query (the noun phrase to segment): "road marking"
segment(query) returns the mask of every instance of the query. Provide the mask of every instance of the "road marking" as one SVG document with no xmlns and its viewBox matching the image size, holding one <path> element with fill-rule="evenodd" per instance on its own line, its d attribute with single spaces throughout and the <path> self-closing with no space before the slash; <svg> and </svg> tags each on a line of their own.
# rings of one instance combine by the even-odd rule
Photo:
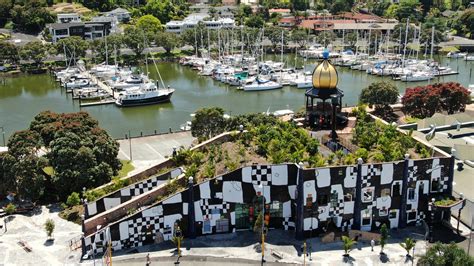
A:
<svg viewBox="0 0 474 266">
<path fill-rule="evenodd" d="M 121 149 L 119 149 L 119 153 L 120 153 L 125 157 L 126 157 L 127 160 L 130 160 L 130 157 Z"/>
<path fill-rule="evenodd" d="M 158 155 L 162 158 L 164 158 L 164 156 L 152 147 L 150 144 L 146 143 L 144 144 L 148 147 Z"/>
</svg>

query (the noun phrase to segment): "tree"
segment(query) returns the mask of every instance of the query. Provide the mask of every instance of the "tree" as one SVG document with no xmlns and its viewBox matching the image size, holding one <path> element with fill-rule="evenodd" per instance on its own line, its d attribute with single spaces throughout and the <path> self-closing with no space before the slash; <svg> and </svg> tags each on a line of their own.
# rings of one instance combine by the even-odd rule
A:
<svg viewBox="0 0 474 266">
<path fill-rule="evenodd" d="M 379 253 L 383 254 L 384 253 L 383 250 L 386 244 L 389 237 L 390 237 L 388 233 L 389 233 L 388 230 L 386 223 L 382 224 L 380 231 L 381 236 L 380 240 L 381 252 Z"/>
<path fill-rule="evenodd" d="M 453 27 L 457 30 L 457 33 L 464 36 L 469 38 L 473 38 L 474 36 L 474 8 L 468 8 L 470 9 L 466 9 L 456 21 L 456 23 L 453 23 Z"/>
<path fill-rule="evenodd" d="M 283 40 L 285 45 L 288 41 L 288 31 L 285 30 L 279 27 L 271 26 L 267 28 L 265 28 L 265 35 L 270 41 L 272 43 L 273 49 L 276 49 L 277 46 L 281 46 L 282 36 L 282 32 L 283 34 Z"/>
<path fill-rule="evenodd" d="M 134 26 L 130 26 L 125 29 L 124 36 L 123 40 L 126 47 L 132 50 L 135 54 L 137 58 L 141 58 L 144 49 L 147 44 L 148 43 L 145 35 L 143 31 Z"/>
<path fill-rule="evenodd" d="M 54 22 L 55 17 L 45 8 L 43 2 L 39 0 L 28 0 L 23 3 L 23 5 L 17 4 L 14 5 L 10 12 L 15 28 L 21 31 L 36 33 L 42 30 L 46 24 Z"/>
<path fill-rule="evenodd" d="M 35 41 L 25 44 L 20 50 L 20 57 L 24 60 L 32 60 L 37 65 L 41 65 L 45 59 L 48 49 L 46 45 L 45 45 L 40 41 Z"/>
<path fill-rule="evenodd" d="M 152 15 L 144 15 L 137 20 L 136 24 L 136 28 L 139 30 L 143 31 L 148 36 L 152 36 L 161 30 L 163 26 L 162 25 L 160 20 Z"/>
<path fill-rule="evenodd" d="M 120 34 L 112 34 L 110 35 L 109 35 L 104 38 L 94 40 L 91 46 L 91 47 L 98 58 L 97 58 L 100 62 L 105 61 L 107 55 L 109 60 L 111 60 L 111 58 L 120 57 L 120 50 L 123 45 L 123 36 Z M 107 46 L 106 48 L 106 44 L 107 42 Z"/>
<path fill-rule="evenodd" d="M 10 203 L 5 207 L 5 212 L 9 215 L 13 215 L 11 214 L 15 213 L 16 209 L 16 206 L 14 204 Z"/>
<path fill-rule="evenodd" d="M 264 19 L 259 15 L 251 15 L 246 19 L 245 24 L 247 27 L 256 28 L 262 28 L 265 23 Z"/>
<path fill-rule="evenodd" d="M 179 18 L 185 15 L 188 9 L 188 5 L 186 3 L 176 4 L 169 0 L 149 0 L 143 8 L 143 12 L 146 14 L 150 14 L 159 19 L 162 23 L 166 23 L 173 19 Z"/>
<path fill-rule="evenodd" d="M 226 122 L 224 116 L 224 109 L 217 107 L 211 108 L 203 108 L 198 110 L 192 120 L 191 131 L 193 137 L 197 137 L 200 141 L 208 139 L 213 137 L 225 131 L 226 127 Z"/>
<path fill-rule="evenodd" d="M 387 16 L 396 18 L 400 21 L 406 20 L 409 17 L 411 22 L 418 22 L 422 20 L 423 16 L 423 11 L 420 2 L 417 0 L 399 0 L 401 2 L 390 5 L 385 14 Z"/>
<path fill-rule="evenodd" d="M 308 2 L 309 1 L 303 0 L 290 0 L 291 6 L 293 10 L 305 11 L 309 7 Z"/>
<path fill-rule="evenodd" d="M 344 252 L 344 256 L 348 256 L 350 251 L 351 251 L 353 246 L 357 243 L 355 240 L 350 238 L 351 237 L 346 236 L 342 236 L 343 246 Z"/>
<path fill-rule="evenodd" d="M 332 2 L 331 9 L 330 8 L 331 13 L 336 14 L 347 11 L 350 11 L 354 3 L 352 0 L 336 0 Z"/>
<path fill-rule="evenodd" d="M 334 32 L 330 31 L 321 31 L 316 37 L 317 42 L 325 47 L 326 47 L 332 42 L 336 39 L 336 35 Z"/>
<path fill-rule="evenodd" d="M 363 89 L 359 98 L 360 103 L 367 104 L 371 107 L 373 104 L 375 107 L 375 112 L 385 117 L 389 113 L 393 111 L 390 105 L 396 103 L 399 95 L 398 90 L 392 83 L 385 82 L 375 82 L 371 84 L 367 87 Z"/>
<path fill-rule="evenodd" d="M 79 0 L 78 2 L 85 6 L 86 7 L 94 10 L 98 10 L 102 12 L 106 11 L 110 11 L 114 6 L 115 1 L 111 0 Z"/>
<path fill-rule="evenodd" d="M 10 10 L 12 9 L 13 5 L 13 1 L 11 0 L 0 0 L 0 27 L 3 27 L 7 21 L 10 17 Z"/>
<path fill-rule="evenodd" d="M 62 53 L 66 52 L 66 56 L 68 59 L 73 58 L 74 60 L 78 60 L 86 55 L 86 51 L 89 47 L 89 44 L 90 43 L 78 36 L 73 36 L 65 38 L 59 40 L 56 44 L 56 50 L 57 52 L 62 54 Z"/>
<path fill-rule="evenodd" d="M 12 156 L 7 152 L 1 152 L 0 155 L 0 184 L 2 184 L 2 186 L 0 186 L 0 194 L 5 195 L 7 195 L 11 190 L 11 192 L 16 191 L 16 181 L 12 172 L 12 169 L 16 161 L 14 157 Z"/>
<path fill-rule="evenodd" d="M 383 16 L 385 11 L 387 10 L 391 3 L 391 1 L 389 0 L 384 0 L 380 1 L 376 1 L 372 9 L 372 11 L 375 15 L 379 16 Z"/>
<path fill-rule="evenodd" d="M 68 197 L 66 203 L 67 206 L 72 207 L 80 204 L 80 197 L 78 192 L 72 192 Z"/>
<path fill-rule="evenodd" d="M 405 249 L 407 253 L 406 256 L 409 257 L 410 255 L 410 251 L 415 247 L 416 243 L 412 238 L 405 238 L 404 242 L 400 243 L 400 246 Z"/>
<path fill-rule="evenodd" d="M 50 184 L 49 190 L 51 195 L 58 195 L 60 199 L 64 199 L 73 192 L 81 191 L 83 187 L 95 187 L 109 181 L 116 174 L 122 165 L 117 158 L 119 144 L 102 129 L 98 127 L 98 122 L 90 117 L 87 113 L 83 112 L 68 114 L 58 114 L 50 112 L 43 112 L 38 115 L 30 125 L 30 129 L 15 133 L 8 141 L 9 153 L 16 160 L 12 170 L 19 193 L 35 199 L 42 198 L 46 185 Z M 45 175 L 43 169 L 47 166 L 52 167 L 54 171 L 51 176 Z M 43 145 L 48 152 L 41 158 L 37 151 Z"/>
<path fill-rule="evenodd" d="M 418 265 L 425 266 L 444 266 L 459 265 L 474 266 L 474 257 L 470 256 L 460 247 L 453 243 L 447 244 L 443 244 L 438 242 L 430 247 L 424 255 L 418 260 Z"/>
<path fill-rule="evenodd" d="M 180 44 L 180 40 L 178 36 L 176 34 L 168 32 L 158 32 L 156 35 L 155 40 L 155 44 L 165 49 L 167 54 L 170 54 L 172 50 Z"/>
<path fill-rule="evenodd" d="M 408 88 L 402 98 L 402 111 L 405 113 L 417 118 L 423 118 L 430 117 L 437 112 L 445 111 L 449 114 L 452 114 L 456 112 L 464 112 L 466 105 L 470 100 L 470 92 L 459 84 L 460 83 L 451 82 L 439 83 L 422 87 Z"/>
<path fill-rule="evenodd" d="M 19 58 L 18 47 L 13 44 L 13 43 L 5 41 L 0 41 L 0 61 L 2 61 L 6 63 L 17 63 Z"/>
<path fill-rule="evenodd" d="M 55 228 L 55 225 L 54 220 L 53 220 L 49 218 L 50 219 L 47 219 L 44 225 L 45 230 L 48 237 L 49 238 L 51 238 Z"/>
<path fill-rule="evenodd" d="M 291 40 L 299 45 L 300 48 L 304 48 L 307 45 L 308 41 L 308 35 L 306 31 L 301 29 L 296 29 L 291 32 Z"/>
</svg>

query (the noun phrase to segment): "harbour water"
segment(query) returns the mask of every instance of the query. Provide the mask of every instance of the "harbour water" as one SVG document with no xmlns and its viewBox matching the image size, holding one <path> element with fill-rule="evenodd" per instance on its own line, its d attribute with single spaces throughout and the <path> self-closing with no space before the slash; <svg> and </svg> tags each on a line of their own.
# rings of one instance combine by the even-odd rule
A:
<svg viewBox="0 0 474 266">
<path fill-rule="evenodd" d="M 5 85 L 0 84 L 0 127 L 4 126 L 6 139 L 15 131 L 26 129 L 30 122 L 37 113 L 46 110 L 57 112 L 73 112 L 81 110 L 89 112 L 113 137 L 122 138 L 130 131 L 133 136 L 158 132 L 166 132 L 170 128 L 174 131 L 179 130 L 180 125 L 191 119 L 190 114 L 202 107 L 218 106 L 224 108 L 230 115 L 253 112 L 265 112 L 268 108 L 272 111 L 280 109 L 291 109 L 296 111 L 304 105 L 304 89 L 298 89 L 294 87 L 285 87 L 279 90 L 255 92 L 246 92 L 218 82 L 209 77 L 199 76 L 197 72 L 188 67 L 182 66 L 177 63 L 159 63 L 158 67 L 165 83 L 176 89 L 170 103 L 136 107 L 120 108 L 114 105 L 93 106 L 80 108 L 78 101 L 72 99 L 72 95 L 65 93 L 49 74 L 34 75 L 23 75 L 5 78 Z M 339 88 L 344 91 L 343 104 L 350 106 L 357 104 L 359 95 L 362 89 L 375 81 L 385 80 L 395 83 L 402 95 L 407 87 L 412 87 L 428 84 L 428 82 L 408 82 L 392 81 L 390 77 L 378 77 L 369 75 L 364 72 L 341 67 L 337 67 L 339 75 Z M 431 83 L 447 81 L 459 82 L 466 87 L 474 82 L 474 62 L 467 62 L 460 59 L 434 58 L 444 65 L 448 65 L 460 74 L 433 79 Z M 155 69 L 151 64 L 149 68 L 151 78 L 159 79 Z M 293 62 L 292 58 L 288 58 L 288 62 Z"/>
</svg>

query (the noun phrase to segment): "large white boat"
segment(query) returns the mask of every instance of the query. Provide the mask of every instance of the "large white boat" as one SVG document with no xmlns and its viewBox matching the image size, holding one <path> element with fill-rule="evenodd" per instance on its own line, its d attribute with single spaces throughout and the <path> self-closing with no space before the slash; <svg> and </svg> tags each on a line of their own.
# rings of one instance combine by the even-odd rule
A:
<svg viewBox="0 0 474 266">
<path fill-rule="evenodd" d="M 121 79 L 114 77 L 108 82 L 111 87 L 115 90 L 119 90 L 117 91 L 123 90 L 129 88 L 135 87 L 140 84 L 146 82 L 147 78 L 145 75 L 131 75 L 122 79 Z"/>
<path fill-rule="evenodd" d="M 116 101 L 116 105 L 125 107 L 130 106 L 147 105 L 160 103 L 169 101 L 171 97 L 175 90 L 171 88 L 159 88 L 156 84 L 151 82 L 147 82 L 136 87 L 130 88 L 120 93 Z"/>
<path fill-rule="evenodd" d="M 265 80 L 257 78 L 254 82 L 245 84 L 242 87 L 244 91 L 262 91 L 269 90 L 278 89 L 282 88 L 282 85 L 279 83 L 269 80 Z"/>
<path fill-rule="evenodd" d="M 402 81 L 409 82 L 424 81 L 428 81 L 432 79 L 434 77 L 433 74 L 424 72 L 416 72 L 411 74 L 400 76 L 400 80 Z"/>
<path fill-rule="evenodd" d="M 474 55 L 466 55 L 464 58 L 465 61 L 474 61 Z"/>
<path fill-rule="evenodd" d="M 454 51 L 455 52 L 449 52 L 447 55 L 448 58 L 463 58 L 468 55 L 466 54 L 468 53 L 463 53 Z"/>
</svg>

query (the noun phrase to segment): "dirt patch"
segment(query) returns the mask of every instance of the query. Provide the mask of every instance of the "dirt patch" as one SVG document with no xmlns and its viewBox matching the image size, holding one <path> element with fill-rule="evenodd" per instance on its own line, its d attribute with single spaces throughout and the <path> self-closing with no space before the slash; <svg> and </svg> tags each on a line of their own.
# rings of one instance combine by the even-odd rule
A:
<svg viewBox="0 0 474 266">
<path fill-rule="evenodd" d="M 93 11 L 77 3 L 58 3 L 49 8 L 50 12 L 58 14 L 59 13 L 76 13 L 80 15 L 90 14 Z"/>
<path fill-rule="evenodd" d="M 59 213 L 59 217 L 60 217 L 66 220 L 80 225 L 82 220 L 82 217 L 81 217 L 84 213 L 84 209 L 82 205 L 77 205 L 63 210 Z"/>
</svg>

